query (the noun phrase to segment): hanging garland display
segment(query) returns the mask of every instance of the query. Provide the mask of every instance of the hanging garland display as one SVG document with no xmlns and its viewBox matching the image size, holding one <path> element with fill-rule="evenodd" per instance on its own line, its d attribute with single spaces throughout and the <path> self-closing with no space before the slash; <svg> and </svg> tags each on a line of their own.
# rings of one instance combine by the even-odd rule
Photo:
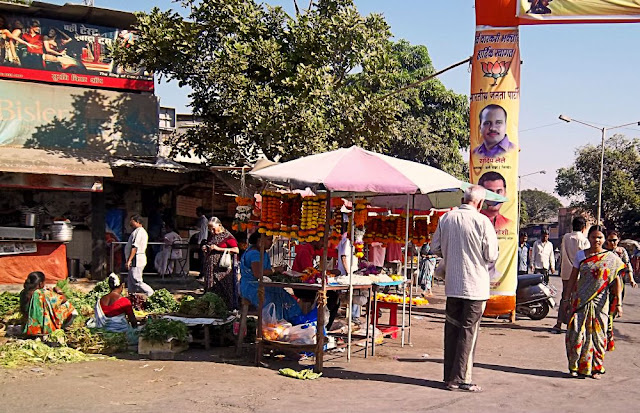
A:
<svg viewBox="0 0 640 413">
<path fill-rule="evenodd" d="M 279 234 L 282 220 L 282 212 L 281 208 L 282 198 L 282 194 L 277 192 L 264 190 L 262 194 L 262 202 L 261 219 L 259 227 L 259 232 L 271 236 Z"/>
<path fill-rule="evenodd" d="M 414 217 L 413 227 L 410 227 L 410 237 L 413 244 L 417 246 L 422 246 L 426 242 L 427 242 L 431 233 L 429 230 L 429 217 Z"/>
<path fill-rule="evenodd" d="M 236 207 L 236 211 L 232 225 L 232 229 L 236 231 L 245 231 L 252 227 L 251 220 L 252 215 L 254 207 L 254 198 L 248 198 L 239 196 L 235 198 L 237 206 Z"/>
<path fill-rule="evenodd" d="M 324 236 L 326 215 L 325 208 L 326 194 L 321 194 L 319 195 L 306 197 L 302 198 L 302 202 L 301 206 L 302 214 L 298 239 L 306 242 L 318 241 Z"/>
<path fill-rule="evenodd" d="M 297 237 L 300 230 L 301 229 L 302 207 L 303 202 L 300 194 L 290 193 L 285 193 L 281 195 L 281 222 L 279 235 L 293 238 Z"/>
</svg>

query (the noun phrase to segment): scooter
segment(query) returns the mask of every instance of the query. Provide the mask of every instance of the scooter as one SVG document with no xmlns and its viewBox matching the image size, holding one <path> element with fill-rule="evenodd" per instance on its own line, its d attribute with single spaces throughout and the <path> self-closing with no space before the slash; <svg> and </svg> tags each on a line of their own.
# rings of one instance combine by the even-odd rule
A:
<svg viewBox="0 0 640 413">
<path fill-rule="evenodd" d="M 516 294 L 516 312 L 522 315 L 527 316 L 533 320 L 542 320 L 547 316 L 551 308 L 555 308 L 555 301 L 553 298 L 557 293 L 556 288 L 551 285 L 547 285 L 542 274 L 526 274 L 518 276 L 518 280 Z"/>
</svg>

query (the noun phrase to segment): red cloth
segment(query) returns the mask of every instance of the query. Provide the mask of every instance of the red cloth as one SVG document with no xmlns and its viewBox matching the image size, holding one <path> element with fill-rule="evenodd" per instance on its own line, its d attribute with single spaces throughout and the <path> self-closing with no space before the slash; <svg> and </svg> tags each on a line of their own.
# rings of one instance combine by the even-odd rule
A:
<svg viewBox="0 0 640 413">
<path fill-rule="evenodd" d="M 29 53 L 39 54 L 43 54 L 43 38 L 41 34 L 30 35 L 29 33 L 23 33 L 22 36 L 23 40 L 35 47 L 26 47 Z"/>
<path fill-rule="evenodd" d="M 238 245 L 237 240 L 233 237 L 229 237 L 220 243 L 215 245 L 221 248 L 231 248 L 238 247 Z"/>
<path fill-rule="evenodd" d="M 389 262 L 399 261 L 403 261 L 402 244 L 398 243 L 390 243 L 387 245 L 386 254 L 386 261 Z"/>
<path fill-rule="evenodd" d="M 44 242 L 35 241 L 37 246 L 37 253 L 9 255 L 0 256 L 0 284 L 23 284 L 27 275 L 31 272 L 36 271 L 41 271 L 46 274 L 46 283 L 52 283 L 66 279 L 68 275 L 66 247 L 65 243 L 48 241 Z"/>
<path fill-rule="evenodd" d="M 122 314 L 126 314 L 132 311 L 132 305 L 129 299 L 125 297 L 122 297 L 116 301 L 112 304 L 107 306 L 107 305 L 100 304 L 104 314 L 108 317 L 114 317 Z"/>
<path fill-rule="evenodd" d="M 293 271 L 301 272 L 305 270 L 306 268 L 313 267 L 313 260 L 316 253 L 312 245 L 307 243 L 296 245 L 295 250 L 296 254 L 292 268 Z"/>
</svg>

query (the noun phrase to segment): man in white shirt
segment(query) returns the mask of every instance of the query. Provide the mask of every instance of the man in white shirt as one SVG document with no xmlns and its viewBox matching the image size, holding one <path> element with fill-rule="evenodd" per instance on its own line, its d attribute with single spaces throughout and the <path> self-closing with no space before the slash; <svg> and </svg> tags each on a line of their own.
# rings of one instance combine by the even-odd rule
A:
<svg viewBox="0 0 640 413">
<path fill-rule="evenodd" d="M 534 272 L 543 275 L 545 283 L 549 283 L 549 274 L 555 273 L 555 259 L 553 245 L 549 240 L 549 231 L 546 229 L 542 229 L 541 234 L 541 239 L 535 241 L 532 248 Z"/>
<path fill-rule="evenodd" d="M 576 255 L 578 251 L 587 249 L 591 246 L 585 235 L 586 225 L 586 220 L 581 216 L 573 218 L 572 225 L 573 232 L 565 234 L 563 237 L 561 247 L 561 263 L 560 274 L 563 286 L 563 296 L 565 295 L 564 292 L 567 287 L 570 276 L 575 263 L 574 262 Z M 552 328 L 552 332 L 557 334 L 561 333 L 562 324 L 568 322 L 565 318 L 568 301 L 561 300 L 556 325 Z"/>
<path fill-rule="evenodd" d="M 142 224 L 142 218 L 138 215 L 133 215 L 130 219 L 130 225 L 133 229 L 131 234 L 125 247 L 125 255 L 127 259 L 126 265 L 128 272 L 127 288 L 130 293 L 135 293 L 141 290 L 148 296 L 153 295 L 154 290 L 143 281 L 143 270 L 147 263 L 147 259 L 145 254 L 147 247 L 148 239 L 148 235 Z"/>
<path fill-rule="evenodd" d="M 448 390 L 481 391 L 480 387 L 471 382 L 473 358 L 480 320 L 490 293 L 490 281 L 489 266 L 498 259 L 498 242 L 495 230 L 489 219 L 480 212 L 487 192 L 482 186 L 474 185 L 465 190 L 462 206 L 443 215 L 434 234 L 431 245 L 432 253 L 443 256 L 445 271 L 446 316 L 444 346 L 444 381 Z"/>
<path fill-rule="evenodd" d="M 196 214 L 198 218 L 197 225 L 199 229 L 198 240 L 199 247 L 205 239 L 206 241 L 208 237 L 208 220 L 204 213 L 204 209 L 201 207 L 196 207 Z"/>
</svg>

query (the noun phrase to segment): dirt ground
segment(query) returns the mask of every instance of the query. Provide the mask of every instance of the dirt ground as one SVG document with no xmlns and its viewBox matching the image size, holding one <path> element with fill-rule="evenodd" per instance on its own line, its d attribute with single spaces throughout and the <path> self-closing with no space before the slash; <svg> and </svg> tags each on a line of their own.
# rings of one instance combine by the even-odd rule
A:
<svg viewBox="0 0 640 413">
<path fill-rule="evenodd" d="M 177 411 L 200 412 L 268 412 L 291 411 L 335 412 L 396 411 L 412 412 L 435 411 L 511 412 L 518 411 L 541 412 L 556 410 L 565 412 L 604 411 L 638 411 L 640 381 L 640 290 L 627 290 L 623 317 L 616 322 L 616 351 L 607 354 L 605 361 L 607 372 L 601 380 L 568 378 L 563 335 L 552 335 L 548 331 L 555 321 L 555 311 L 546 319 L 538 322 L 520 317 L 514 325 L 504 320 L 483 319 L 474 368 L 474 381 L 485 389 L 481 394 L 473 394 L 447 391 L 442 387 L 443 287 L 435 287 L 436 296 L 430 306 L 416 310 L 412 320 L 411 344 L 400 347 L 400 340 L 388 340 L 376 349 L 375 357 L 364 358 L 362 349 L 348 362 L 344 354 L 327 354 L 323 377 L 313 381 L 302 381 L 279 376 L 276 369 L 284 367 L 302 368 L 295 362 L 269 361 L 266 368 L 253 367 L 253 347 L 248 347 L 242 357 L 236 358 L 231 348 L 218 348 L 208 351 L 192 348 L 173 361 L 150 361 L 135 355 L 126 355 L 117 359 L 41 368 L 34 367 L 17 370 L 0 370 L 0 410 L 6 412 L 111 412 L 123 409 L 128 412 Z M 561 284 L 557 277 L 551 280 L 557 285 Z"/>
</svg>

